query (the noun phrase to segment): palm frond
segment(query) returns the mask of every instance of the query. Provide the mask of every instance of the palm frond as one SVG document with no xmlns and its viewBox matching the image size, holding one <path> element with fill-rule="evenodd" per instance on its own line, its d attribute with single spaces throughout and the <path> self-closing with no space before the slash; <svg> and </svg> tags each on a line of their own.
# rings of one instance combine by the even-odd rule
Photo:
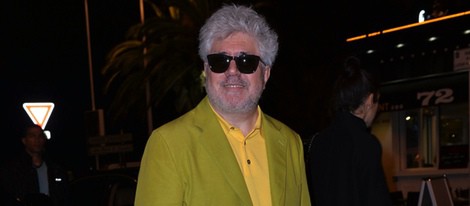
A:
<svg viewBox="0 0 470 206">
<path fill-rule="evenodd" d="M 127 34 L 127 40 L 114 47 L 108 54 L 105 65 L 101 71 L 105 81 L 104 91 L 110 97 L 108 111 L 112 125 L 121 126 L 135 118 L 144 118 L 148 107 L 156 108 L 171 95 L 175 111 L 181 113 L 191 109 L 202 97 L 204 93 L 201 77 L 202 63 L 198 56 L 198 30 L 208 16 L 211 9 L 208 8 L 211 3 L 203 0 L 171 1 L 161 4 L 145 1 L 154 14 L 143 22 L 130 27 Z M 150 91 L 150 104 L 146 103 L 146 88 L 148 84 Z"/>
</svg>

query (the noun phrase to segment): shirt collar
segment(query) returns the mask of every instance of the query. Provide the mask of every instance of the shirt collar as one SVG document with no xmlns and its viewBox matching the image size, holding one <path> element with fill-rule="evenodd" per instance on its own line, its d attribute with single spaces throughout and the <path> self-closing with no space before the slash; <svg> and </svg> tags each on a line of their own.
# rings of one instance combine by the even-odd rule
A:
<svg viewBox="0 0 470 206">
<path fill-rule="evenodd" d="M 210 103 L 209 101 L 209 103 L 210 107 L 215 114 L 219 122 L 222 127 L 222 128 L 226 134 L 231 130 L 229 129 L 233 129 L 236 127 L 232 125 L 224 119 L 215 111 Z M 253 130 L 260 130 L 261 128 L 261 121 L 262 111 L 258 104 L 257 108 L 258 112 L 258 116 L 256 121 L 255 126 Z"/>
</svg>

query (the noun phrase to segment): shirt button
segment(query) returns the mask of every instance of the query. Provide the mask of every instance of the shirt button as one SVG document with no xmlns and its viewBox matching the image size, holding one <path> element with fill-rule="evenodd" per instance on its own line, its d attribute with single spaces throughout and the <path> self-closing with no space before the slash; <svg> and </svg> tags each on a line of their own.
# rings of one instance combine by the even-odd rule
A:
<svg viewBox="0 0 470 206">
<path fill-rule="evenodd" d="M 251 162 L 248 158 L 247 163 L 250 164 L 251 164 Z"/>
</svg>

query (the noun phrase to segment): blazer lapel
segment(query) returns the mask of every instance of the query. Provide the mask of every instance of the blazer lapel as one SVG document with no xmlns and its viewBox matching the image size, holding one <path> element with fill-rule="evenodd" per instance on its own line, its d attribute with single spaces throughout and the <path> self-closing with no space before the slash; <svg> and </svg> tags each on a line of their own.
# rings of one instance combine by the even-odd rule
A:
<svg viewBox="0 0 470 206">
<path fill-rule="evenodd" d="M 263 119 L 262 123 L 263 133 L 266 139 L 266 143 L 269 167 L 270 179 L 272 198 L 272 205 L 278 205 L 285 202 L 286 168 L 286 164 L 287 142 L 286 138 L 278 133 L 279 129 L 269 121 L 263 113 Z"/>
<path fill-rule="evenodd" d="M 252 205 L 251 200 L 244 178 L 231 147 L 211 108 L 206 97 L 204 101 L 195 109 L 195 124 L 201 128 L 200 142 L 213 159 L 214 162 L 219 166 L 220 170 L 224 173 L 227 180 L 234 190 L 247 205 Z"/>
</svg>

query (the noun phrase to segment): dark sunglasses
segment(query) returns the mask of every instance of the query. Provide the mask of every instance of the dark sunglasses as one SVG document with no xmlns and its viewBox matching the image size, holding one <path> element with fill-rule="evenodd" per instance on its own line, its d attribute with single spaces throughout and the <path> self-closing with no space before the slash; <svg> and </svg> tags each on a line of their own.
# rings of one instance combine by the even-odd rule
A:
<svg viewBox="0 0 470 206">
<path fill-rule="evenodd" d="M 228 68 L 231 60 L 234 60 L 238 69 L 241 73 L 248 74 L 254 73 L 257 69 L 260 62 L 266 65 L 261 59 L 259 56 L 254 55 L 242 54 L 238 56 L 230 56 L 223 54 L 219 53 L 217 54 L 211 54 L 207 56 L 208 62 L 209 65 L 212 72 L 217 73 L 224 73 Z"/>
</svg>

